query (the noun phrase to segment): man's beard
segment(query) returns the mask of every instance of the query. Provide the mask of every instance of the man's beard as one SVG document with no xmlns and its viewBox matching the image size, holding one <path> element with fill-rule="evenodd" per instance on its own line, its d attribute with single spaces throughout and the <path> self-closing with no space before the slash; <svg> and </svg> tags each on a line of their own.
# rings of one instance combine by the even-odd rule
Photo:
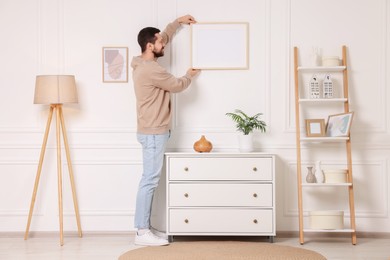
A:
<svg viewBox="0 0 390 260">
<path fill-rule="evenodd" d="M 159 52 L 155 51 L 153 51 L 155 58 L 158 58 L 164 56 L 164 49 L 162 48 Z"/>
</svg>

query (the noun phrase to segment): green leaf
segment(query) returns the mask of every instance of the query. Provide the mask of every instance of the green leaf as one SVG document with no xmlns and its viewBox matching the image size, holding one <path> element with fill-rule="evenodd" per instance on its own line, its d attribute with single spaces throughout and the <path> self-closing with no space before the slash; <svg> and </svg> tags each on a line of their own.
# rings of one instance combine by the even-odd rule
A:
<svg viewBox="0 0 390 260">
<path fill-rule="evenodd" d="M 258 113 L 253 116 L 249 116 L 241 110 L 237 109 L 233 113 L 229 112 L 230 113 L 226 113 L 226 115 L 232 118 L 232 119 L 236 124 L 237 131 L 244 133 L 244 135 L 247 135 L 252 132 L 256 129 L 260 130 L 262 132 L 266 132 L 266 123 L 258 118 L 262 115 L 262 113 Z"/>
</svg>

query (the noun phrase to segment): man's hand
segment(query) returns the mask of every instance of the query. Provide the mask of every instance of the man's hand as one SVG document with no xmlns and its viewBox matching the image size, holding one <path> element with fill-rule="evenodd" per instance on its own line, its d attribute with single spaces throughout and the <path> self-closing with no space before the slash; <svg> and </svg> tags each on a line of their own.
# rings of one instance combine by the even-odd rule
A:
<svg viewBox="0 0 390 260">
<path fill-rule="evenodd" d="M 187 15 L 177 18 L 177 21 L 181 24 L 189 24 L 196 23 L 195 18 L 190 15 Z"/>
<path fill-rule="evenodd" d="M 191 68 L 187 70 L 187 75 L 191 75 L 189 76 L 194 77 L 201 72 L 200 71 L 199 69 L 193 69 Z"/>
</svg>

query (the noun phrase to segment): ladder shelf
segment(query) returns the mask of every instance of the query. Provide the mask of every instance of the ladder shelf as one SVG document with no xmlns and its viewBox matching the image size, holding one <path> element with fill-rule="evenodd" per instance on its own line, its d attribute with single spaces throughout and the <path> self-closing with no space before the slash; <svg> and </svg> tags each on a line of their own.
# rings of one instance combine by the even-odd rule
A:
<svg viewBox="0 0 390 260">
<path fill-rule="evenodd" d="M 294 83 L 295 103 L 296 137 L 297 165 L 298 206 L 299 224 L 299 238 L 300 244 L 304 244 L 304 232 L 338 232 L 351 233 L 351 241 L 354 246 L 356 243 L 356 231 L 355 214 L 352 170 L 351 141 L 350 136 L 336 137 L 322 136 L 324 137 L 307 137 L 301 134 L 302 125 L 301 114 L 301 109 L 308 109 L 305 104 L 315 105 L 316 104 L 325 104 L 329 105 L 336 104 L 343 104 L 343 110 L 339 113 L 346 113 L 350 112 L 349 107 L 348 82 L 347 46 L 342 46 L 342 65 L 331 67 L 319 67 L 321 66 L 311 67 L 299 66 L 298 57 L 298 48 L 294 46 Z M 346 187 L 348 190 L 348 200 L 349 208 L 350 228 L 338 229 L 316 229 L 304 228 L 304 224 L 303 220 L 304 216 L 303 194 L 302 187 L 308 188 L 331 187 Z M 321 145 L 323 143 L 330 143 L 333 142 L 338 142 L 345 145 L 347 172 L 347 182 L 343 183 L 303 183 L 302 179 L 302 160 L 301 145 L 305 144 L 314 143 Z M 300 96 L 301 74 L 309 72 L 317 72 L 321 73 L 332 72 L 342 73 L 342 91 L 343 93 L 341 98 L 326 98 L 311 99 Z"/>
</svg>

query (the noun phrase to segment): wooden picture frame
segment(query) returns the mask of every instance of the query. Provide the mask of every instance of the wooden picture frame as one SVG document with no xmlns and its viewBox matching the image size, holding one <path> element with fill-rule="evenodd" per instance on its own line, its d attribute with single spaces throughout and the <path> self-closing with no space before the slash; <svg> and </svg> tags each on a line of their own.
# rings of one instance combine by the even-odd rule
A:
<svg viewBox="0 0 390 260">
<path fill-rule="evenodd" d="M 195 69 L 213 70 L 233 69 L 231 70 L 245 69 L 249 69 L 249 42 L 248 38 L 249 32 L 249 23 L 245 22 L 238 23 L 199 23 L 191 24 L 191 67 Z"/>
<path fill-rule="evenodd" d="M 329 115 L 328 120 L 326 127 L 326 135 L 330 137 L 348 137 L 350 134 L 350 130 L 354 113 L 352 112 L 348 112 L 346 113 L 342 113 L 333 115 Z"/>
<path fill-rule="evenodd" d="M 128 47 L 102 47 L 102 81 L 105 83 L 119 83 L 128 82 Z"/>
<path fill-rule="evenodd" d="M 309 137 L 321 137 L 325 136 L 325 120 L 323 119 L 307 119 L 305 120 L 306 130 L 306 136 Z"/>
</svg>

